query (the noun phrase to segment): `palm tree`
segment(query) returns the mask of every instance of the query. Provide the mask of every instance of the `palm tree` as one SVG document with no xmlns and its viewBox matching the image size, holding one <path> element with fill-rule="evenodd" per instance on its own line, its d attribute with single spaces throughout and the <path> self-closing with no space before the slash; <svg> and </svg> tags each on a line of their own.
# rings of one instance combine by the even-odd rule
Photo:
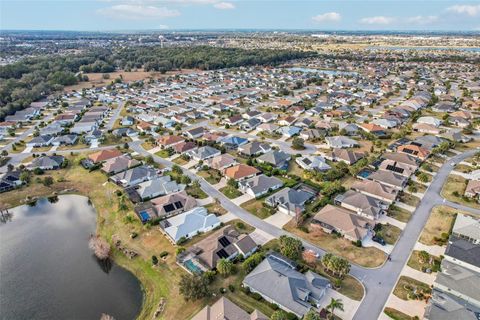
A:
<svg viewBox="0 0 480 320">
<path fill-rule="evenodd" d="M 233 263 L 230 261 L 224 258 L 222 258 L 217 262 L 217 266 L 216 267 L 218 272 L 225 277 L 232 273 L 233 267 Z"/>
<path fill-rule="evenodd" d="M 326 307 L 327 310 L 331 310 L 330 319 L 333 319 L 334 315 L 334 310 L 337 309 L 343 311 L 344 311 L 344 307 L 342 302 L 341 299 L 337 299 L 331 298 L 330 304 Z"/>
</svg>

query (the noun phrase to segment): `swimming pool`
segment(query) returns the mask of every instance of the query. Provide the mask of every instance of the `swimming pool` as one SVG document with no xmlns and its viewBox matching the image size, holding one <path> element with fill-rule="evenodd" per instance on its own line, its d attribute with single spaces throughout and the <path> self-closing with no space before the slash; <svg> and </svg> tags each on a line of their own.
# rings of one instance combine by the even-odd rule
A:
<svg viewBox="0 0 480 320">
<path fill-rule="evenodd" d="M 184 263 L 183 263 L 186 268 L 193 273 L 200 274 L 202 273 L 202 269 L 200 269 L 196 264 L 195 265 L 191 259 L 184 261 Z"/>
</svg>

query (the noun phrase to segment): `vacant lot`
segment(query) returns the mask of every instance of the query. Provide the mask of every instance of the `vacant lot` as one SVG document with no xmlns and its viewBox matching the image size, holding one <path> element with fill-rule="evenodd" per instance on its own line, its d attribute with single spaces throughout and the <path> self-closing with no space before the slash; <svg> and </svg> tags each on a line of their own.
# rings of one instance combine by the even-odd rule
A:
<svg viewBox="0 0 480 320">
<path fill-rule="evenodd" d="M 474 200 L 471 200 L 467 198 L 463 197 L 468 181 L 464 178 L 458 175 L 450 174 L 447 179 L 444 185 L 442 190 L 441 195 L 448 200 L 471 207 L 478 209 L 480 209 L 480 204 Z"/>
<path fill-rule="evenodd" d="M 396 286 L 393 292 L 396 296 L 404 300 L 414 300 L 414 294 L 418 295 L 421 293 L 428 295 L 431 291 L 430 286 L 425 283 L 419 281 L 409 277 L 405 276 L 401 276 L 398 281 Z"/>
<path fill-rule="evenodd" d="M 197 174 L 202 177 L 209 183 L 213 185 L 219 183 L 222 177 L 220 171 L 213 169 L 210 169 L 206 170 L 199 170 Z"/>
<path fill-rule="evenodd" d="M 376 248 L 371 247 L 361 248 L 354 246 L 351 242 L 342 237 L 338 237 L 319 230 L 313 230 L 308 233 L 295 227 L 294 222 L 292 221 L 284 225 L 284 229 L 300 237 L 309 241 L 325 250 L 334 254 L 345 258 L 354 263 L 367 267 L 378 267 L 384 262 L 386 257 L 384 252 Z M 308 221 L 306 221 L 305 226 L 308 226 Z"/>
<path fill-rule="evenodd" d="M 387 215 L 402 222 L 408 222 L 412 214 L 412 213 L 402 208 L 392 205 L 388 210 Z"/>
<path fill-rule="evenodd" d="M 242 204 L 241 203 L 241 207 L 261 219 L 264 219 L 270 216 L 275 213 L 275 209 L 269 207 L 264 205 L 262 200 L 252 199 Z"/>
<path fill-rule="evenodd" d="M 444 206 L 438 206 L 433 208 L 429 218 L 426 224 L 420 237 L 419 242 L 420 242 L 426 245 L 444 245 L 446 241 L 450 232 L 452 227 L 455 220 L 457 210 L 450 207 Z"/>
</svg>

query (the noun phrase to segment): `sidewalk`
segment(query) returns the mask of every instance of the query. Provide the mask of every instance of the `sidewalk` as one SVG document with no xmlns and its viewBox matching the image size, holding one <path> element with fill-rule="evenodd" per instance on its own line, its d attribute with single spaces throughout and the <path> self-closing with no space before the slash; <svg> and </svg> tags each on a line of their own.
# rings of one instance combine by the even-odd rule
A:
<svg viewBox="0 0 480 320">
<path fill-rule="evenodd" d="M 437 273 L 430 273 L 430 274 L 422 272 L 412 268 L 407 265 L 406 264 L 404 268 L 402 271 L 401 275 L 404 275 L 412 278 L 421 282 L 427 283 L 428 285 L 432 285 L 436 279 Z"/>
<path fill-rule="evenodd" d="M 416 208 L 408 205 L 404 203 L 400 202 L 396 201 L 398 202 L 393 203 L 400 208 L 404 209 L 410 212 L 414 212 Z"/>
</svg>

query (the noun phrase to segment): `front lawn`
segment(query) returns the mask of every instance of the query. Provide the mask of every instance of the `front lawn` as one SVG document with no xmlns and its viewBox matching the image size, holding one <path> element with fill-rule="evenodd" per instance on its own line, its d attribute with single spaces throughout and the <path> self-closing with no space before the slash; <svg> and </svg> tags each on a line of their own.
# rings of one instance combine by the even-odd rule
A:
<svg viewBox="0 0 480 320">
<path fill-rule="evenodd" d="M 227 213 L 227 210 L 222 207 L 221 204 L 214 202 L 204 206 L 208 211 L 208 212 L 213 213 L 218 216 L 223 215 Z"/>
<path fill-rule="evenodd" d="M 387 212 L 387 216 L 391 217 L 400 221 L 403 222 L 407 223 L 409 220 L 412 214 L 412 213 L 407 210 L 404 209 L 394 205 L 391 205 L 388 210 Z"/>
<path fill-rule="evenodd" d="M 270 216 L 275 213 L 276 210 L 273 208 L 271 208 L 264 204 L 262 200 L 252 199 L 242 204 L 241 203 L 241 207 L 256 216 L 261 219 L 264 219 Z"/>
<path fill-rule="evenodd" d="M 164 150 L 160 150 L 154 154 L 162 158 L 167 158 L 171 156 L 170 152 L 166 149 L 162 149 Z"/>
<path fill-rule="evenodd" d="M 386 258 L 385 252 L 373 247 L 357 247 L 350 241 L 342 237 L 339 237 L 333 234 L 328 234 L 320 230 L 314 230 L 307 232 L 308 230 L 304 228 L 300 229 L 295 226 L 295 221 L 291 221 L 282 228 L 312 243 L 329 252 L 342 257 L 356 264 L 366 267 L 377 267 L 383 264 Z M 308 220 L 303 224 L 308 227 Z"/>
<path fill-rule="evenodd" d="M 437 206 L 433 208 L 428 220 L 423 230 L 419 240 L 422 243 L 426 245 L 445 245 L 447 241 L 455 220 L 457 210 L 447 206 Z"/>
<path fill-rule="evenodd" d="M 376 227 L 376 235 L 379 236 L 385 240 L 387 244 L 394 245 L 397 241 L 402 231 L 401 229 L 397 227 L 387 223 L 388 224 L 377 224 Z"/>
<path fill-rule="evenodd" d="M 412 278 L 405 276 L 401 276 L 399 279 L 393 292 L 396 296 L 403 300 L 422 300 L 427 298 L 431 293 L 431 289 L 429 285 Z"/>
</svg>

